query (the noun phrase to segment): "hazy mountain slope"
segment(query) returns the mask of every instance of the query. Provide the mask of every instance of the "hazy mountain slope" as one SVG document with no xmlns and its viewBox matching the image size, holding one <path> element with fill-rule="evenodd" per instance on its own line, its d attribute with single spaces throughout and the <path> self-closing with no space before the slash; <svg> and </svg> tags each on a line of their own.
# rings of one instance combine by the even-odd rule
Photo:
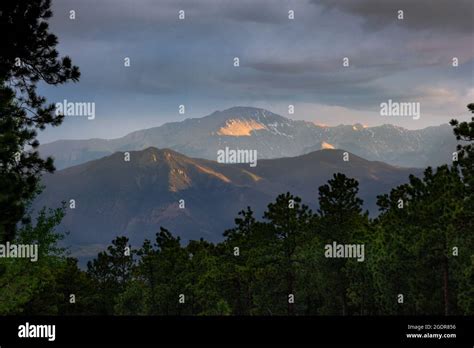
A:
<svg viewBox="0 0 474 348">
<path fill-rule="evenodd" d="M 369 128 L 365 128 L 361 125 L 355 125 L 351 126 L 339 126 L 331 128 L 328 132 L 326 142 L 332 144 L 335 148 L 346 149 L 364 158 L 381 161 L 395 165 L 405 166 L 422 167 L 433 166 L 451 162 L 452 154 L 456 147 L 456 141 L 452 133 L 452 129 L 449 125 L 445 125 L 417 130 L 408 130 L 403 128 L 390 125 L 386 125 Z M 306 148 L 308 152 L 317 150 L 321 147 L 317 145 Z"/>
<path fill-rule="evenodd" d="M 34 203 L 36 208 L 57 206 L 63 201 L 76 200 L 76 209 L 68 209 L 62 226 L 70 231 L 67 242 L 76 246 L 106 245 L 117 235 L 128 235 L 133 243 L 141 243 L 145 237 L 152 238 L 162 225 L 187 240 L 201 238 L 212 240 L 220 239 L 225 229 L 232 227 L 237 212 L 250 205 L 256 212 L 256 216 L 260 217 L 268 203 L 272 202 L 278 194 L 289 191 L 299 196 L 314 209 L 316 205 L 318 187 L 326 182 L 336 172 L 342 172 L 359 180 L 361 197 L 365 200 L 367 206 L 374 214 L 376 196 L 407 180 L 409 173 L 420 173 L 417 169 L 396 168 L 380 162 L 371 162 L 351 154 L 349 163 L 342 160 L 343 152 L 339 150 L 323 150 L 297 157 L 266 160 L 259 161 L 257 166 L 220 164 L 213 161 L 191 158 L 168 149 L 149 148 L 142 151 L 131 152 L 130 162 L 124 161 L 124 153 L 119 153 L 62 170 L 44 177 L 45 190 Z M 185 200 L 185 209 L 180 209 L 178 203 L 181 198 Z"/>
<path fill-rule="evenodd" d="M 64 140 L 42 145 L 39 150 L 43 156 L 54 156 L 57 168 L 61 169 L 120 151 L 141 150 L 151 146 L 159 148 L 170 148 L 188 156 L 216 160 L 216 151 L 225 147 L 258 150 L 258 159 L 296 156 L 327 147 L 345 149 L 364 158 L 381 161 L 395 165 L 411 167 L 423 167 L 449 162 L 456 145 L 450 126 L 446 125 L 418 130 L 408 130 L 390 125 L 368 128 L 358 125 L 322 127 L 309 122 L 292 120 L 262 109 L 247 107 L 236 107 L 221 111 L 217 111 L 203 118 L 187 119 L 181 122 L 168 123 L 158 127 L 133 132 L 121 138 L 110 140 L 97 139 L 85 140 Z"/>
<path fill-rule="evenodd" d="M 38 206 L 57 206 L 60 201 L 74 199 L 76 203 L 76 209 L 69 209 L 64 224 L 78 233 L 71 233 L 71 243 L 97 243 L 106 242 L 114 234 L 130 234 L 137 240 L 142 240 L 147 231 L 149 236 L 162 225 L 181 231 L 183 227 L 187 238 L 208 237 L 215 240 L 215 229 L 221 227 L 223 214 L 228 210 L 236 212 L 256 195 L 250 188 L 254 180 L 250 175 L 242 175 L 244 172 L 238 168 L 224 175 L 215 170 L 207 161 L 193 160 L 170 150 L 160 150 L 150 148 L 140 152 L 132 152 L 130 162 L 126 162 L 122 153 L 116 153 L 110 156 L 66 169 L 44 178 L 46 189 L 37 202 Z M 178 209 L 179 199 L 185 199 L 186 209 Z M 217 214 L 213 219 L 209 217 L 210 212 Z M 225 205 L 221 205 L 222 201 L 229 201 Z"/>
</svg>

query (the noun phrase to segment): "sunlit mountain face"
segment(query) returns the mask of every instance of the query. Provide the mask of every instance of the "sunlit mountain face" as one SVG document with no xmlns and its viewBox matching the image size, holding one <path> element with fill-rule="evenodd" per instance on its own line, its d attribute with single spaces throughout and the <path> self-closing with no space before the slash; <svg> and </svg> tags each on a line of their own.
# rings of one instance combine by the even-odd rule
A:
<svg viewBox="0 0 474 348">
<path fill-rule="evenodd" d="M 234 107 L 221 111 L 217 111 L 205 117 L 189 119 L 179 122 L 168 123 L 161 126 L 134 132 L 117 139 L 64 140 L 42 145 L 40 151 L 43 156 L 53 156 L 58 168 L 64 168 L 108 155 L 116 151 L 141 150 L 151 146 L 159 148 L 170 148 L 188 156 L 216 160 L 218 151 L 226 147 L 238 149 L 256 149 L 259 159 L 277 158 L 300 155 L 320 149 L 343 149 L 370 160 L 376 160 L 399 166 L 420 167 L 449 163 L 456 145 L 456 141 L 448 124 L 441 126 L 415 130 L 408 130 L 398 126 L 386 125 L 375 127 L 368 127 L 361 124 L 322 127 L 311 122 L 290 119 L 260 108 L 246 107 Z"/>
<path fill-rule="evenodd" d="M 218 135 L 233 136 L 251 136 L 252 132 L 264 129 L 267 129 L 264 124 L 261 123 L 254 120 L 231 119 L 226 122 L 226 125 L 220 128 L 217 132 Z"/>
</svg>

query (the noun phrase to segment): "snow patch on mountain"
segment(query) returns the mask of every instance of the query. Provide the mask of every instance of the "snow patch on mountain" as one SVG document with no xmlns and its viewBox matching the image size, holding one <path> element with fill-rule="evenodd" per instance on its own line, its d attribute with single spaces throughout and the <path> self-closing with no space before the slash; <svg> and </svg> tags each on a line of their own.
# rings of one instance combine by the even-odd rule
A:
<svg viewBox="0 0 474 348">
<path fill-rule="evenodd" d="M 227 120 L 225 126 L 221 127 L 217 132 L 218 135 L 235 136 L 251 136 L 251 132 L 259 130 L 266 129 L 265 125 L 261 123 L 254 120 L 236 119 Z"/>
</svg>

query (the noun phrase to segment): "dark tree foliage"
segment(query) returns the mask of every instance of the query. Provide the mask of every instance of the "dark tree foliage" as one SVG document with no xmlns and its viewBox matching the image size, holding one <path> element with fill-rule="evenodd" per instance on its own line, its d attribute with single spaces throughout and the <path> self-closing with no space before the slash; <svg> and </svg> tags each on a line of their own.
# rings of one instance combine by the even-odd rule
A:
<svg viewBox="0 0 474 348">
<path fill-rule="evenodd" d="M 128 238 L 124 237 L 117 237 L 107 249 L 106 251 L 99 253 L 97 259 L 88 262 L 87 267 L 87 274 L 94 284 L 95 288 L 98 290 L 96 299 L 96 304 L 100 314 L 109 314 L 113 313 L 116 298 L 120 293 L 124 291 L 132 275 L 132 271 L 134 263 L 134 255 L 130 249 L 128 242 Z"/>
<path fill-rule="evenodd" d="M 472 117 L 470 122 L 459 122 L 453 119 L 450 123 L 454 128 L 454 133 L 457 139 L 461 142 L 457 148 L 459 156 L 458 160 L 453 164 L 460 169 L 465 190 L 464 195 L 464 208 L 457 221 L 457 228 L 464 237 L 464 242 L 471 247 L 471 252 L 466 258 L 466 262 L 468 265 L 464 270 L 463 276 L 460 280 L 461 293 L 459 295 L 459 301 L 461 306 L 472 313 L 474 310 L 474 256 L 472 252 L 474 248 L 474 117 Z M 471 113 L 474 113 L 474 103 L 470 103 L 467 107 Z"/>
<path fill-rule="evenodd" d="M 47 20 L 52 16 L 50 0 L 34 0 L 30 1 L 1 1 L 0 6 L 0 32 L 2 36 L 2 48 L 0 52 L 0 242 L 14 239 L 17 224 L 24 216 L 26 206 L 39 190 L 40 173 L 54 171 L 52 158 L 44 159 L 40 158 L 37 150 L 39 143 L 36 138 L 38 129 L 43 130 L 47 125 L 57 126 L 62 123 L 63 115 L 55 115 L 54 104 L 47 104 L 46 99 L 36 93 L 38 83 L 42 82 L 53 85 L 58 85 L 71 81 L 78 81 L 80 74 L 77 67 L 73 66 L 69 57 L 60 58 L 55 48 L 58 42 L 57 37 L 49 32 Z"/>
<path fill-rule="evenodd" d="M 324 244 L 330 244 L 334 241 L 338 243 L 350 244 L 366 242 L 365 238 L 368 232 L 368 214 L 364 214 L 362 207 L 363 201 L 357 196 L 358 192 L 358 183 L 355 179 L 347 178 L 344 174 L 338 173 L 324 185 L 319 188 L 319 215 L 320 213 L 319 225 L 321 240 Z M 357 273 L 360 265 L 354 264 L 347 259 L 327 259 L 320 262 L 327 274 L 327 280 L 323 289 L 326 299 L 330 296 L 333 298 L 324 305 L 330 313 L 340 310 L 338 314 L 345 315 L 350 314 L 349 307 L 349 292 L 354 290 L 351 286 L 351 274 Z"/>
</svg>

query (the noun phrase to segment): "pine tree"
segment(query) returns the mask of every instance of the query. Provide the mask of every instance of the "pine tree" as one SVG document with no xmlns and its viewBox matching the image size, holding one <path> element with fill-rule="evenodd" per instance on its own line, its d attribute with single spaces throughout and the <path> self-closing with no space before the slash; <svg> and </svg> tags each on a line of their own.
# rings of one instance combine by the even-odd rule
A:
<svg viewBox="0 0 474 348">
<path fill-rule="evenodd" d="M 189 303 L 189 298 L 185 292 L 185 284 L 183 280 L 188 262 L 189 256 L 185 249 L 181 246 L 180 237 L 174 237 L 167 229 L 161 227 L 159 232 L 156 235 L 155 243 L 152 245 L 150 241 L 145 241 L 142 247 L 136 252 L 140 257 L 137 270 L 135 274 L 134 286 L 137 293 L 140 288 L 146 301 L 144 306 L 146 314 L 159 315 L 170 315 L 185 314 Z M 184 304 L 179 302 L 179 297 L 183 293 L 185 296 Z"/>
<path fill-rule="evenodd" d="M 87 263 L 87 274 L 94 283 L 97 292 L 96 305 L 100 314 L 113 314 L 115 305 L 120 294 L 125 291 L 126 287 L 132 278 L 132 274 L 135 262 L 134 257 L 134 253 L 130 248 L 127 237 L 117 237 L 107 249 L 107 250 L 99 253 L 97 258 Z"/>
<path fill-rule="evenodd" d="M 267 274 L 274 274 L 272 286 L 280 286 L 279 291 L 275 295 L 279 297 L 275 299 L 277 303 L 286 303 L 286 315 L 294 315 L 298 312 L 295 304 L 298 300 L 296 284 L 297 284 L 297 271 L 299 260 L 297 256 L 300 250 L 304 244 L 305 238 L 310 231 L 313 215 L 309 207 L 301 203 L 301 199 L 292 195 L 288 192 L 286 194 L 282 194 L 277 197 L 275 203 L 270 203 L 267 210 L 264 214 L 264 219 L 268 221 L 273 237 L 273 241 L 269 244 L 274 249 L 270 252 L 274 255 L 275 263 L 268 269 L 272 271 Z M 280 305 L 274 308 L 279 311 Z M 291 295 L 294 299 L 290 300 Z"/>
<path fill-rule="evenodd" d="M 226 275 L 223 287 L 227 300 L 232 306 L 234 315 L 269 314 L 273 313 L 271 306 L 262 296 L 266 287 L 266 270 L 273 268 L 276 260 L 274 247 L 275 243 L 274 232 L 268 223 L 257 221 L 251 208 L 246 209 L 239 212 L 235 222 L 235 227 L 224 232 L 226 239 L 222 244 L 221 261 L 221 271 Z M 269 288 L 270 295 L 266 299 L 272 298 L 273 291 Z"/>
<path fill-rule="evenodd" d="M 358 196 L 358 183 L 355 179 L 347 178 L 344 174 L 338 173 L 324 185 L 319 188 L 319 232 L 323 244 L 331 244 L 335 242 L 338 244 L 365 244 L 366 232 L 368 221 L 368 212 L 364 213 L 362 208 L 363 202 Z M 353 262 L 347 259 L 337 259 L 327 258 L 322 261 L 321 267 L 326 271 L 326 281 L 321 285 L 324 285 L 324 297 L 332 300 L 327 305 L 327 310 L 330 314 L 334 314 L 334 305 L 340 308 L 340 314 L 345 315 L 349 314 L 348 294 L 351 288 L 350 276 L 352 272 L 363 273 L 358 269 L 363 267 L 360 262 Z"/>
<path fill-rule="evenodd" d="M 0 50 L 0 241 L 11 240 L 15 237 L 17 223 L 24 217 L 27 204 L 38 192 L 41 173 L 54 171 L 53 162 L 51 158 L 45 160 L 39 157 L 37 150 L 39 143 L 36 138 L 38 129 L 42 130 L 49 125 L 56 126 L 62 123 L 63 116 L 54 114 L 54 104 L 47 104 L 45 98 L 36 94 L 37 83 L 42 82 L 53 85 L 58 85 L 71 81 L 78 81 L 80 74 L 78 68 L 73 66 L 69 57 L 60 58 L 55 48 L 58 42 L 56 36 L 49 32 L 47 20 L 51 17 L 50 0 L 35 0 L 33 1 L 2 1 L 0 7 L 0 31 L 2 35 L 2 50 Z"/>
</svg>

